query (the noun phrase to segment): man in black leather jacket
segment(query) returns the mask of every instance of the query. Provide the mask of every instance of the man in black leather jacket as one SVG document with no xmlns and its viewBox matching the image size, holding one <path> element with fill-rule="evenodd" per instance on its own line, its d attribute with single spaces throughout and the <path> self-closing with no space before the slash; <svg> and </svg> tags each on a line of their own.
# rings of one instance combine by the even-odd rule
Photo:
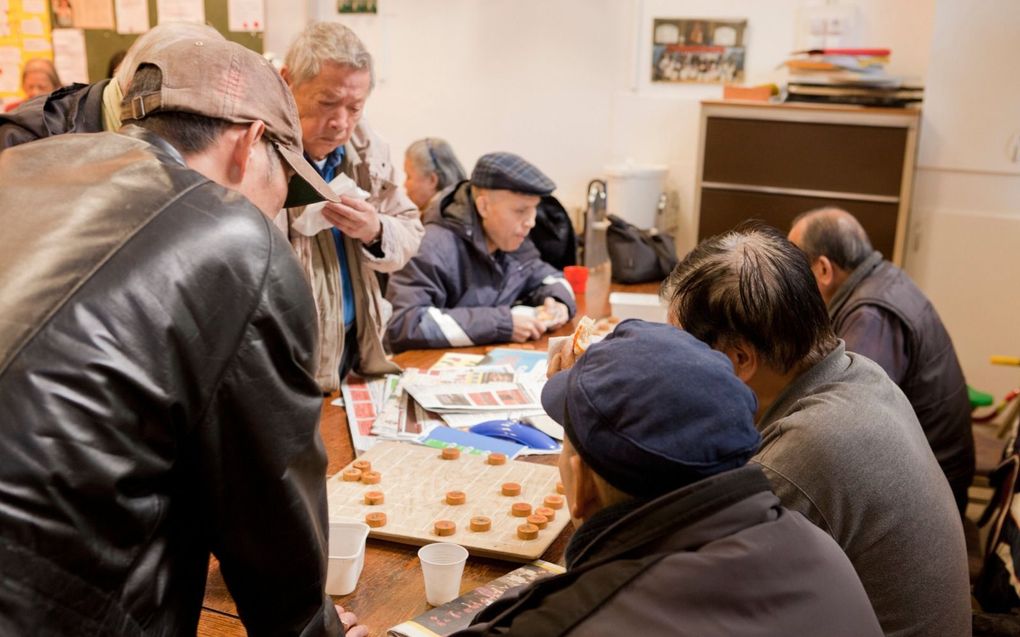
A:
<svg viewBox="0 0 1020 637">
<path fill-rule="evenodd" d="M 335 635 L 344 633 L 336 608 L 323 592 L 327 527 L 324 449 L 317 429 L 321 395 L 314 379 L 315 315 L 310 290 L 286 240 L 268 219 L 283 207 L 336 197 L 302 160 L 300 128 L 295 106 L 283 81 L 264 59 L 236 44 L 211 40 L 180 41 L 145 59 L 125 100 L 124 119 L 136 121 L 118 133 L 64 135 L 7 150 L 0 159 L 0 402 L 0 635 L 172 635 L 196 633 L 210 555 L 214 554 L 250 635 Z M 347 634 L 365 635 L 364 626 Z"/>
</svg>

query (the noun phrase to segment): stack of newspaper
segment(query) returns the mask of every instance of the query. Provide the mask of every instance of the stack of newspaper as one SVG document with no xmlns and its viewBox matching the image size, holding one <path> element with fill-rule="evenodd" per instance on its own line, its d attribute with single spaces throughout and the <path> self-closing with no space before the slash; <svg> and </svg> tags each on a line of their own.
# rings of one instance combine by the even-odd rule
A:
<svg viewBox="0 0 1020 637">
<path fill-rule="evenodd" d="M 540 402 L 541 389 L 545 381 L 546 357 L 544 352 L 506 348 L 494 350 L 487 356 L 446 353 L 436 365 L 426 370 L 408 369 L 401 375 L 391 375 L 376 379 L 364 379 L 353 375 L 342 385 L 342 394 L 355 447 L 358 451 L 368 450 L 377 439 L 424 442 L 436 427 L 445 426 L 463 428 L 491 420 L 533 420 L 548 424 Z"/>
</svg>

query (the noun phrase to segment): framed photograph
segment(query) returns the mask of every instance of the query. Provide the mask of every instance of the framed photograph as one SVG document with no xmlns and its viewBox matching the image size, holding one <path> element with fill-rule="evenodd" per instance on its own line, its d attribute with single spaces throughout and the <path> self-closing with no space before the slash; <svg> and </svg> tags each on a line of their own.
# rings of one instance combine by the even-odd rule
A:
<svg viewBox="0 0 1020 637">
<path fill-rule="evenodd" d="M 342 14 L 357 13 L 364 13 L 377 14 L 377 0 L 338 0 L 337 5 L 338 12 Z"/>
<path fill-rule="evenodd" d="M 653 48 L 651 77 L 653 82 L 664 83 L 740 83 L 744 77 L 746 20 L 698 19 L 691 18 L 669 19 L 655 18 L 653 25 Z"/>
</svg>

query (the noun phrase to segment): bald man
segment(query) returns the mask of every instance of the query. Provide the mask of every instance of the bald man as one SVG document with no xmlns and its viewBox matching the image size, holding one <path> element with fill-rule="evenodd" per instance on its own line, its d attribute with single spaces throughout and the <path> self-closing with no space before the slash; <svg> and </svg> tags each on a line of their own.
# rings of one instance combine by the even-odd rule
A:
<svg viewBox="0 0 1020 637">
<path fill-rule="evenodd" d="M 877 362 L 900 387 L 911 403 L 934 453 L 951 486 L 959 510 L 963 515 L 967 502 L 967 490 L 973 478 L 975 466 L 974 446 L 966 384 L 950 337 L 932 304 L 905 273 L 873 250 L 868 236 L 855 217 L 839 208 L 825 208 L 807 212 L 795 219 L 788 238 L 804 251 L 808 258 L 837 335 L 845 340 L 847 350 L 862 354 Z"/>
</svg>

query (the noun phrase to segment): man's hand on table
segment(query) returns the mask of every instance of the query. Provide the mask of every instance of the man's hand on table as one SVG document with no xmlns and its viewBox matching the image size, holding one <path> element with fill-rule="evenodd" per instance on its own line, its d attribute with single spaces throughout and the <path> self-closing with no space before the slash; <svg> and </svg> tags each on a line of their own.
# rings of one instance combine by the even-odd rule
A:
<svg viewBox="0 0 1020 637">
<path fill-rule="evenodd" d="M 516 313 L 512 313 L 512 321 L 513 327 L 512 338 L 513 342 L 520 343 L 539 339 L 545 331 L 545 324 L 540 320 L 534 317 Z"/>
<path fill-rule="evenodd" d="M 569 319 L 569 310 L 567 306 L 552 297 L 546 297 L 542 306 L 537 308 L 536 316 L 544 325 L 546 331 L 554 331 L 566 324 Z"/>
<path fill-rule="evenodd" d="M 366 244 L 370 244 L 380 237 L 381 229 L 381 224 L 378 213 L 375 207 L 366 201 L 346 196 L 342 196 L 339 203 L 326 202 L 322 210 L 323 217 L 347 236 L 357 239 Z"/>
<path fill-rule="evenodd" d="M 355 614 L 344 610 L 341 605 L 334 605 L 344 629 L 347 637 L 369 637 L 369 629 L 365 626 L 357 625 L 357 618 Z"/>
</svg>

